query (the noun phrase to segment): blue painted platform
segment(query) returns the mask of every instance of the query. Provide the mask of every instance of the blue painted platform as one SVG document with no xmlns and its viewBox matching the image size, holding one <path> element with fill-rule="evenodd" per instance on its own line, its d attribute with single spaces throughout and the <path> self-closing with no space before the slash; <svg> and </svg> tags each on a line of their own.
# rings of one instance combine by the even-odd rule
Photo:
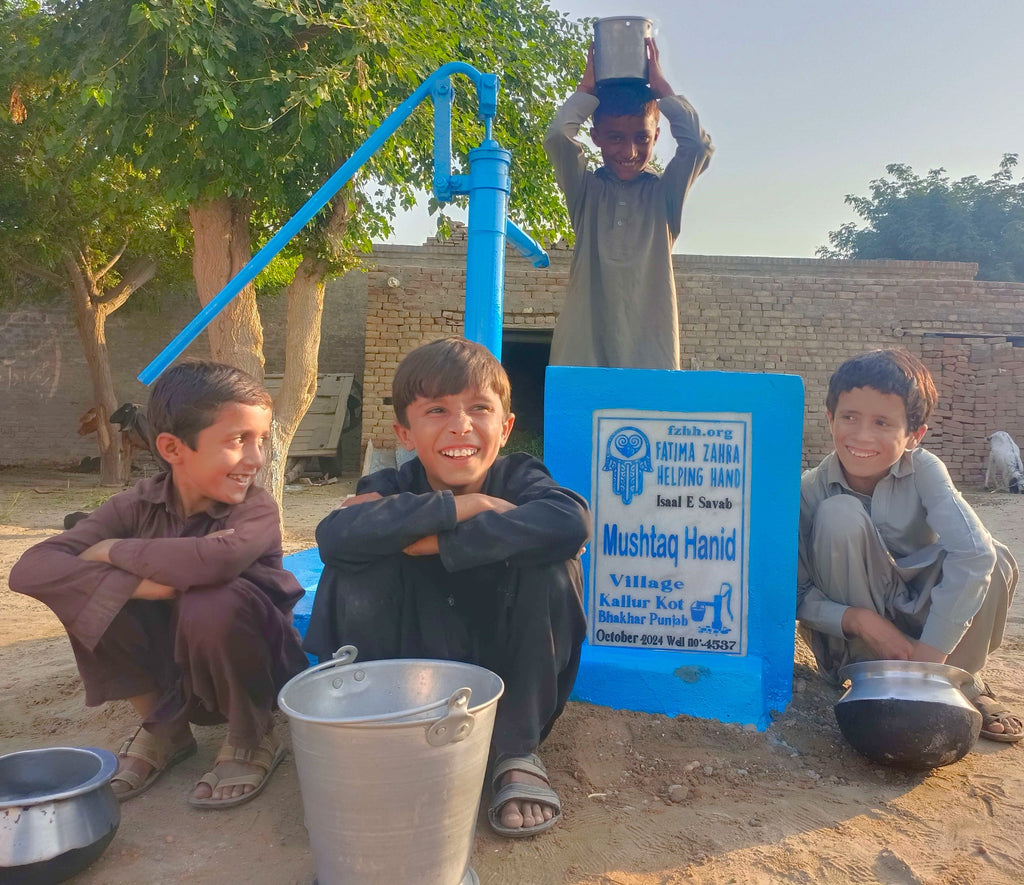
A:
<svg viewBox="0 0 1024 885">
<path fill-rule="evenodd" d="M 547 368 L 545 395 L 545 462 L 556 480 L 596 504 L 594 536 L 584 556 L 589 627 L 573 698 L 616 708 L 675 715 L 684 714 L 767 728 L 773 711 L 783 711 L 791 699 L 803 413 L 803 381 L 795 375 L 560 367 Z M 670 469 L 671 430 L 656 438 L 659 421 L 706 427 L 729 424 L 742 430 L 744 457 L 741 488 L 733 491 L 733 514 L 741 507 L 747 521 L 735 521 L 737 545 L 745 547 L 745 561 L 731 564 L 734 573 L 723 574 L 722 563 L 682 562 L 686 533 L 698 519 L 685 497 L 708 491 L 707 472 L 699 488 L 668 490 L 657 485 L 669 477 L 657 471 Z M 639 556 L 618 546 L 638 523 L 640 532 L 676 533 L 678 582 L 675 595 L 659 593 L 660 583 L 635 586 L 649 573 L 661 581 L 674 578 L 672 565 L 641 546 Z M 725 577 L 734 585 L 730 629 L 709 631 L 708 601 Z M 681 627 L 644 627 L 671 598 Z M 679 496 L 678 511 L 653 508 L 639 499 L 659 491 L 658 508 L 667 503 L 664 498 Z M 734 642 L 731 653 L 712 651 L 723 646 L 707 641 L 716 632 Z M 631 626 L 606 625 L 602 635 L 594 613 L 611 620 L 620 618 Z M 592 565 L 599 553 L 603 562 L 597 596 Z M 637 647 L 654 642 L 657 629 L 667 633 L 660 648 Z M 639 476 L 642 489 L 627 493 L 625 485 Z M 624 634 L 633 647 L 615 645 Z M 705 647 L 684 652 L 688 644 Z M 615 512 L 603 518 L 601 507 Z"/>
</svg>

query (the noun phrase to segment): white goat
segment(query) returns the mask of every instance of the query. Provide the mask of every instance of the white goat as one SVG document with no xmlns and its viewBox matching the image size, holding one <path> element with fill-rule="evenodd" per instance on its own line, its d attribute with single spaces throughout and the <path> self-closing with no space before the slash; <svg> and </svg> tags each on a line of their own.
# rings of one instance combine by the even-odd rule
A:
<svg viewBox="0 0 1024 885">
<path fill-rule="evenodd" d="M 1022 463 L 1020 449 L 1008 432 L 996 430 L 988 439 L 990 447 L 984 487 L 1015 493 L 1024 493 L 1024 467 Z"/>
</svg>

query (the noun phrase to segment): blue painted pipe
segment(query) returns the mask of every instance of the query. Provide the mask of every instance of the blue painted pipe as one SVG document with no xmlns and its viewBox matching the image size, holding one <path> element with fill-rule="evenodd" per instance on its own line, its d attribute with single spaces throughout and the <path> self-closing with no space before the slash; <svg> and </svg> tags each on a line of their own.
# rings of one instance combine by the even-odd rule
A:
<svg viewBox="0 0 1024 885">
<path fill-rule="evenodd" d="M 506 235 L 508 240 L 521 256 L 527 259 L 536 267 L 541 268 L 548 267 L 550 263 L 549 254 L 536 241 L 509 219 L 506 223 Z"/>
<path fill-rule="evenodd" d="M 258 275 L 296 233 L 303 228 L 352 177 L 431 91 L 436 82 L 457 73 L 466 75 L 480 91 L 481 109 L 492 107 L 494 86 L 491 79 L 466 62 L 450 62 L 434 72 L 401 104 L 396 108 L 352 155 L 309 199 L 291 218 L 160 353 L 137 377 L 145 384 L 150 384 L 177 358 L 239 292 Z"/>
<path fill-rule="evenodd" d="M 510 189 L 509 170 L 511 154 L 491 139 L 486 139 L 480 146 L 468 152 L 470 166 L 465 315 L 464 325 L 465 337 L 484 345 L 500 360 L 501 351 L 505 244 L 508 194 Z"/>
</svg>

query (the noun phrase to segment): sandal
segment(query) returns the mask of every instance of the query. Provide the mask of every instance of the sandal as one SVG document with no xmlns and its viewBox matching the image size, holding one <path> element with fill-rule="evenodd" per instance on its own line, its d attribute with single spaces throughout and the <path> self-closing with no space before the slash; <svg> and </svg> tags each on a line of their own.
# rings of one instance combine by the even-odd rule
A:
<svg viewBox="0 0 1024 885">
<path fill-rule="evenodd" d="M 194 785 L 207 784 L 213 792 L 219 787 L 252 786 L 254 789 L 240 796 L 227 799 L 197 798 L 190 796 L 188 801 L 191 806 L 206 809 L 235 807 L 250 801 L 260 794 L 269 780 L 270 775 L 284 757 L 286 750 L 273 728 L 263 738 L 257 747 L 253 749 L 239 749 L 224 741 L 213 765 L 231 761 L 248 763 L 258 766 L 263 771 L 223 779 L 211 769 Z"/>
<path fill-rule="evenodd" d="M 1017 715 L 1006 709 L 1005 705 L 997 701 L 986 684 L 984 693 L 972 699 L 972 703 L 982 714 L 983 720 L 980 737 L 999 742 L 1014 743 L 1024 739 L 1024 721 Z M 1001 732 L 991 732 L 988 727 L 996 723 L 1001 724 L 1005 730 Z"/>
<path fill-rule="evenodd" d="M 506 756 L 498 758 L 491 776 L 492 798 L 488 808 L 488 818 L 491 828 L 500 835 L 512 838 L 531 837 L 553 827 L 561 817 L 560 799 L 550 785 L 548 774 L 540 758 L 534 753 L 521 756 Z M 499 814 L 504 805 L 513 800 L 524 800 L 549 806 L 554 812 L 550 819 L 535 825 L 515 828 L 504 826 L 501 822 Z M 545 781 L 545 786 L 511 781 L 500 787 L 501 779 L 511 771 L 519 771 L 539 777 Z"/>
<path fill-rule="evenodd" d="M 145 777 L 129 769 L 120 770 L 112 777 L 111 782 L 120 781 L 129 785 L 129 789 L 121 792 L 115 791 L 115 795 L 119 802 L 127 801 L 147 791 L 165 771 L 197 752 L 197 745 L 194 738 L 187 744 L 175 750 L 166 739 L 161 739 L 139 726 L 133 735 L 129 736 L 120 747 L 117 754 L 119 758 L 137 758 L 153 767 Z"/>
</svg>

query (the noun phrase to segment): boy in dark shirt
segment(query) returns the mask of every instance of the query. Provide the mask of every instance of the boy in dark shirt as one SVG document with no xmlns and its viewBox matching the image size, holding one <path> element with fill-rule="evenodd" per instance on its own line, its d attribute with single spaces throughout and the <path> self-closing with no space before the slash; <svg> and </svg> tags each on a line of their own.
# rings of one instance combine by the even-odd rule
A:
<svg viewBox="0 0 1024 885">
<path fill-rule="evenodd" d="M 269 436 L 272 400 L 263 386 L 239 369 L 211 362 L 189 361 L 168 369 L 152 389 L 147 411 L 154 445 L 167 470 L 115 496 L 69 530 L 30 548 L 10 572 L 11 589 L 41 600 L 53 610 L 67 630 L 90 706 L 127 698 L 139 714 L 141 725 L 119 750 L 120 766 L 111 786 L 121 802 L 143 793 L 168 768 L 197 751 L 190 724 L 228 723 L 228 732 L 213 769 L 198 782 L 188 801 L 198 808 L 226 808 L 249 801 L 260 792 L 285 751 L 273 728 L 272 711 L 279 687 L 307 664 L 290 613 L 303 589 L 283 566 L 278 508 L 272 498 L 254 483 Z"/>
<path fill-rule="evenodd" d="M 446 338 L 421 346 L 402 360 L 393 382 L 394 427 L 401 445 L 418 456 L 398 469 L 386 469 L 360 479 L 356 494 L 321 522 L 315 534 L 324 566 L 304 646 L 323 661 L 345 643 L 358 647 L 360 659 L 423 658 L 458 660 L 485 666 L 503 678 L 506 690 L 498 705 L 492 741 L 494 763 L 489 821 L 497 833 L 525 837 L 550 828 L 560 816 L 560 806 L 536 750 L 561 712 L 575 680 L 585 627 L 579 554 L 590 533 L 589 511 L 583 498 L 556 485 L 542 462 L 526 454 L 497 455 L 512 429 L 509 380 L 499 362 L 483 346 L 460 338 Z"/>
</svg>

